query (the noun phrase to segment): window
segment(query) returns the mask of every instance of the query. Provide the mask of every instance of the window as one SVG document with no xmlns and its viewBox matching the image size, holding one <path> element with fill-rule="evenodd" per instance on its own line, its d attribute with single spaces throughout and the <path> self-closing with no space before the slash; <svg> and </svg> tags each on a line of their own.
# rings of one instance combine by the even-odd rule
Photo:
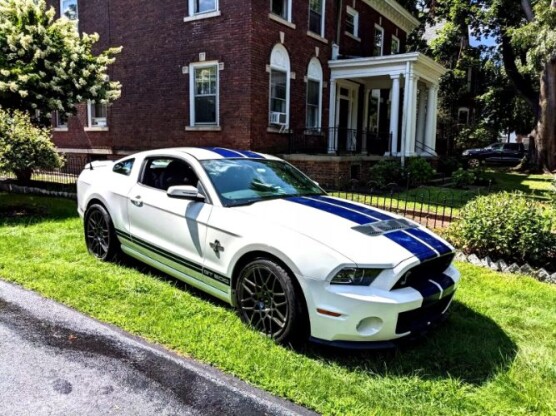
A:
<svg viewBox="0 0 556 416">
<path fill-rule="evenodd" d="M 107 104 L 99 102 L 93 102 L 89 101 L 88 106 L 88 128 L 105 128 L 108 126 L 107 119 Z"/>
<path fill-rule="evenodd" d="M 72 21 L 76 21 L 77 23 L 78 17 L 78 5 L 77 0 L 61 0 L 60 3 L 60 8 L 61 12 L 60 15 Z"/>
<path fill-rule="evenodd" d="M 135 159 L 131 158 L 133 159 L 129 159 L 116 163 L 113 168 L 113 172 L 123 175 L 128 176 L 130 175 Z"/>
<path fill-rule="evenodd" d="M 192 64 L 190 82 L 190 126 L 208 125 L 219 125 L 219 90 L 218 63 L 212 62 L 210 63 Z"/>
<path fill-rule="evenodd" d="M 374 43 L 373 46 L 373 56 L 382 56 L 383 54 L 384 29 L 381 27 L 377 25 L 375 25 Z"/>
<path fill-rule="evenodd" d="M 143 185 L 166 191 L 172 186 L 184 185 L 188 185 L 197 187 L 199 181 L 197 176 L 191 166 L 186 162 L 179 159 L 174 159 L 163 157 L 157 158 L 149 158 L 144 166 L 144 171 L 140 181 Z"/>
<path fill-rule="evenodd" d="M 288 21 L 291 21 L 291 0 L 271 0 L 271 13 L 272 13 Z"/>
<path fill-rule="evenodd" d="M 68 118 L 66 114 L 55 110 L 54 115 L 54 128 L 59 129 L 67 129 L 68 127 Z"/>
<path fill-rule="evenodd" d="M 464 107 L 462 107 L 458 109 L 458 123 L 461 124 L 468 124 L 469 120 L 469 109 Z"/>
<path fill-rule="evenodd" d="M 321 125 L 322 88 L 323 74 L 321 64 L 317 58 L 312 58 L 309 64 L 307 79 L 307 94 L 306 123 L 306 129 L 320 129 Z"/>
<path fill-rule="evenodd" d="M 211 12 L 214 12 L 218 10 L 218 0 L 189 0 L 189 12 L 190 16 Z"/>
<path fill-rule="evenodd" d="M 346 18 L 346 32 L 351 35 L 355 37 L 358 37 L 359 15 L 359 13 L 354 9 L 348 6 L 347 5 Z"/>
<path fill-rule="evenodd" d="M 324 30 L 323 32 L 324 24 L 324 20 L 323 22 L 324 14 L 324 0 L 309 0 L 309 30 L 312 32 L 321 36 L 324 36 Z"/>
<path fill-rule="evenodd" d="M 269 112 L 269 124 L 274 126 L 285 127 L 289 124 L 290 74 L 290 62 L 288 52 L 282 44 L 276 44 L 271 53 L 270 70 Z"/>
<path fill-rule="evenodd" d="M 400 52 L 400 42 L 398 38 L 394 36 L 392 36 L 391 47 L 391 54 L 399 54 Z"/>
</svg>

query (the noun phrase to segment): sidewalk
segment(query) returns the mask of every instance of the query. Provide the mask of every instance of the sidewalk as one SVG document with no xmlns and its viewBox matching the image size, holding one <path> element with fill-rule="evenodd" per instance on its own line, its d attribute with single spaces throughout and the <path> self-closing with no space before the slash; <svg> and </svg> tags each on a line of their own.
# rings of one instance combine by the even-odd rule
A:
<svg viewBox="0 0 556 416">
<path fill-rule="evenodd" d="M 150 344 L 115 327 L 104 324 L 57 303 L 43 298 L 34 293 L 0 280 L 0 413 L 8 415 L 204 415 L 314 415 L 310 411 L 250 386 L 209 366 L 179 356 L 158 346 Z"/>
</svg>

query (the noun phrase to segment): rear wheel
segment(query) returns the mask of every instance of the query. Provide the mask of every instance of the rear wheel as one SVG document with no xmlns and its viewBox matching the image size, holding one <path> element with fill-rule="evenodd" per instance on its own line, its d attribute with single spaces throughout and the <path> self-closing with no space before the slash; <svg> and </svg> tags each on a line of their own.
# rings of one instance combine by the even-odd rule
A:
<svg viewBox="0 0 556 416">
<path fill-rule="evenodd" d="M 245 266 L 241 271 L 236 286 L 236 300 L 238 312 L 242 320 L 255 329 L 267 335 L 280 343 L 284 343 L 295 335 L 301 337 L 303 330 L 303 324 L 305 319 L 302 300 L 296 289 L 288 272 L 278 264 L 268 259 L 261 258 L 253 261 Z"/>
<path fill-rule="evenodd" d="M 87 210 L 85 214 L 84 230 L 87 248 L 90 254 L 103 261 L 108 261 L 113 260 L 120 251 L 120 245 L 117 239 L 112 221 L 108 212 L 101 204 L 92 204 Z"/>
</svg>

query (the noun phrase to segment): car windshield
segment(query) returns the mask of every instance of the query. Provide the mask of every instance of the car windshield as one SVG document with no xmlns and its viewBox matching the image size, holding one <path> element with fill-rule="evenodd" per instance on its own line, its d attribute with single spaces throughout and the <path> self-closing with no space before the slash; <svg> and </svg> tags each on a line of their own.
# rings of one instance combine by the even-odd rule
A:
<svg viewBox="0 0 556 416">
<path fill-rule="evenodd" d="M 224 206 L 231 206 L 246 205 L 265 200 L 295 196 L 318 195 L 324 194 L 323 190 L 310 179 L 294 167 L 284 161 L 261 159 L 219 159 L 215 160 L 206 160 L 201 162 L 220 198 Z"/>
</svg>

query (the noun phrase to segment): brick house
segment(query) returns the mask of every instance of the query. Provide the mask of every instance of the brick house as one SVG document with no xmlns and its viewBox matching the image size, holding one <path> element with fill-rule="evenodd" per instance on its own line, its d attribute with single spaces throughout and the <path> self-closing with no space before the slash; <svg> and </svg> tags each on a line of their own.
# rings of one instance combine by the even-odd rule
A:
<svg viewBox="0 0 556 416">
<path fill-rule="evenodd" d="M 58 148 L 67 154 L 114 158 L 142 149 L 177 146 L 217 146 L 248 149 L 281 154 L 324 184 L 335 185 L 351 178 L 366 180 L 366 172 L 371 163 L 385 156 L 434 155 L 436 131 L 436 101 L 439 78 L 445 70 L 429 58 L 419 53 L 404 53 L 407 34 L 419 23 L 394 0 L 163 0 L 156 2 L 121 0 L 49 0 L 61 15 L 75 20 L 80 31 L 100 34 L 99 50 L 112 46 L 123 46 L 123 50 L 110 70 L 110 77 L 123 84 L 121 98 L 107 107 L 98 103 L 84 104 L 74 118 L 54 117 L 54 140 Z"/>
</svg>

